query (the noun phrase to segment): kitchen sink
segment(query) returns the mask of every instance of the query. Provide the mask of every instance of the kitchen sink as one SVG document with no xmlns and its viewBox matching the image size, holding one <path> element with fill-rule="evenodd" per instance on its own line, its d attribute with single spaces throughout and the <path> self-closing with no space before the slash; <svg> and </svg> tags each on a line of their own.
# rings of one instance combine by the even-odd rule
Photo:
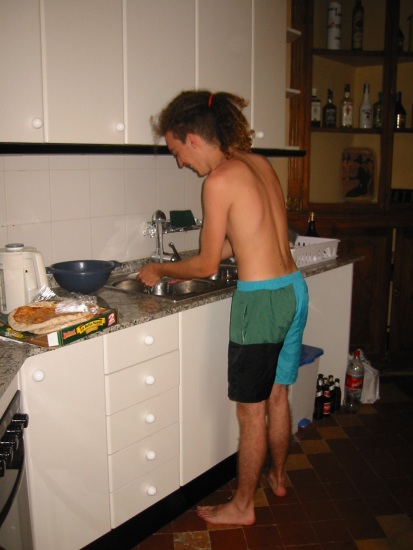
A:
<svg viewBox="0 0 413 550">
<path fill-rule="evenodd" d="M 225 264 L 220 266 L 219 271 L 214 275 L 208 278 L 200 278 L 185 280 L 167 277 L 162 278 L 154 287 L 147 286 L 141 281 L 137 280 L 137 276 L 138 272 L 132 273 L 126 276 L 124 275 L 113 278 L 109 283 L 109 287 L 116 290 L 138 294 L 145 294 L 173 301 L 180 301 L 209 294 L 222 289 L 235 287 L 237 279 L 237 269 L 236 265 L 229 265 Z"/>
</svg>

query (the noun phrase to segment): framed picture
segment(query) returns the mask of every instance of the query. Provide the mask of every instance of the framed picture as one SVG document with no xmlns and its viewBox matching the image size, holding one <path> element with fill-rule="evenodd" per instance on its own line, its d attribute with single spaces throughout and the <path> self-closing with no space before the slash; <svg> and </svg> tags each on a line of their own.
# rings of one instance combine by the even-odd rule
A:
<svg viewBox="0 0 413 550">
<path fill-rule="evenodd" d="M 376 167 L 375 154 L 373 150 L 366 148 L 347 148 L 343 150 L 342 159 L 342 165 L 341 169 L 342 175 L 342 188 L 343 200 L 358 201 L 370 201 L 374 200 L 376 193 L 375 173 Z"/>
</svg>

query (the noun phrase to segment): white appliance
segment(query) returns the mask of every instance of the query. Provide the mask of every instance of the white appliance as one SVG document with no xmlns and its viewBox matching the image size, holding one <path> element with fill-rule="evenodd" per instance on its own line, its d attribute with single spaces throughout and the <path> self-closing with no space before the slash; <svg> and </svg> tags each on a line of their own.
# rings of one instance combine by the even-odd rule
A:
<svg viewBox="0 0 413 550">
<path fill-rule="evenodd" d="M 26 247 L 20 243 L 5 244 L 5 248 L 0 248 L 0 313 L 9 313 L 14 309 L 30 302 L 38 292 L 43 285 L 48 286 L 47 277 L 43 259 L 41 253 L 32 247 Z"/>
</svg>

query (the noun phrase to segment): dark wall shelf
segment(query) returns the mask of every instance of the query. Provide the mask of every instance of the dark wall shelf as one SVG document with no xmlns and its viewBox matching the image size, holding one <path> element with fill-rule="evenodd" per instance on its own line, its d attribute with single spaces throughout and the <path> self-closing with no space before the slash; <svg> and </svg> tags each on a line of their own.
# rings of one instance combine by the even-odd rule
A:
<svg viewBox="0 0 413 550">
<path fill-rule="evenodd" d="M 39 154 L 45 154 L 49 155 L 58 154 L 83 154 L 98 155 L 109 154 L 114 155 L 118 154 L 123 155 L 169 155 L 170 153 L 166 146 L 144 145 L 113 145 L 91 144 L 76 144 L 34 143 L 0 143 L 0 154 L 10 155 Z M 305 156 L 306 152 L 302 150 L 292 149 L 268 149 L 254 148 L 253 152 L 268 157 L 283 157 L 288 158 Z"/>
</svg>

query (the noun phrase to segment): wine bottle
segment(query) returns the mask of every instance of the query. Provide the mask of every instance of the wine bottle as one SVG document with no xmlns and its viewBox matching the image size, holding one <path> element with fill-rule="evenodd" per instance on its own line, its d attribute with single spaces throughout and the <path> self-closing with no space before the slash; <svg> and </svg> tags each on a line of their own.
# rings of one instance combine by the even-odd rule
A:
<svg viewBox="0 0 413 550">
<path fill-rule="evenodd" d="M 383 109 L 382 98 L 382 94 L 380 91 L 378 94 L 378 98 L 377 102 L 374 103 L 373 108 L 373 127 L 376 128 L 382 128 L 382 113 Z"/>
<path fill-rule="evenodd" d="M 317 89 L 313 87 L 312 91 L 311 104 L 311 126 L 314 127 L 320 127 L 321 125 L 321 102 L 319 98 L 317 96 Z"/>
<path fill-rule="evenodd" d="M 351 128 L 353 125 L 353 102 L 350 96 L 350 85 L 346 84 L 344 88 L 344 97 L 341 102 L 341 127 L 347 128 Z"/>
<path fill-rule="evenodd" d="M 308 226 L 306 234 L 306 236 L 317 237 L 319 237 L 318 233 L 316 229 L 315 219 L 315 215 L 314 212 L 310 212 L 309 218 L 308 221 Z"/>
<path fill-rule="evenodd" d="M 395 113 L 395 129 L 399 130 L 400 129 L 404 129 L 406 125 L 406 111 L 403 106 L 402 103 L 402 94 L 401 92 L 397 92 L 396 98 Z"/>
<path fill-rule="evenodd" d="M 372 128 L 373 124 L 373 111 L 369 96 L 369 84 L 364 84 L 364 93 L 363 100 L 360 106 L 359 127 L 364 129 L 368 129 Z"/>
<path fill-rule="evenodd" d="M 325 127 L 336 128 L 337 109 L 333 102 L 333 91 L 330 89 L 328 89 L 328 95 L 327 102 L 324 106 L 322 115 L 323 121 L 323 126 Z"/>
<path fill-rule="evenodd" d="M 341 41 L 341 19 L 342 7 L 340 1 L 331 1 L 328 3 L 327 20 L 327 49 L 340 49 Z"/>
<path fill-rule="evenodd" d="M 356 0 L 356 2 L 352 12 L 352 50 L 363 50 L 363 42 L 364 20 L 364 9 L 362 5 L 361 0 Z"/>
</svg>

